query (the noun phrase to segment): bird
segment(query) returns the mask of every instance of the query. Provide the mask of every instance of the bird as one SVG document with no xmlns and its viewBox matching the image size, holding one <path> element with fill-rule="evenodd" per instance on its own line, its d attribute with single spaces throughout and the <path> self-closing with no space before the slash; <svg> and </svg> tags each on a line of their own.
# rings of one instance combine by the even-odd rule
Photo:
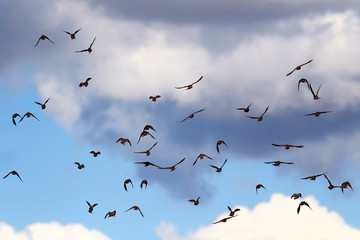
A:
<svg viewBox="0 0 360 240">
<path fill-rule="evenodd" d="M 216 149 L 219 154 L 219 145 L 223 144 L 227 147 L 228 147 L 226 143 L 222 140 L 219 140 L 218 142 L 217 140 Z"/>
<path fill-rule="evenodd" d="M 16 122 L 15 119 L 16 117 L 20 117 L 21 119 L 21 117 L 18 113 L 14 113 L 12 117 L 12 121 L 15 126 L 16 126 Z"/>
<path fill-rule="evenodd" d="M 262 184 L 258 184 L 256 187 L 256 192 L 258 196 L 258 189 L 263 188 L 267 191 L 267 190 Z"/>
<path fill-rule="evenodd" d="M 141 211 L 139 207 L 137 206 L 132 206 L 132 207 L 125 211 L 126 212 L 132 209 L 134 210 L 138 210 L 143 218 L 144 216 Z"/>
<path fill-rule="evenodd" d="M 143 131 L 142 131 L 139 137 L 137 144 L 139 143 L 141 138 L 147 136 L 148 135 L 152 137 L 154 139 L 156 138 L 147 131 L 145 130 Z"/>
<path fill-rule="evenodd" d="M 86 166 L 84 164 L 80 164 L 79 162 L 74 162 L 74 164 L 78 165 L 78 169 L 82 169 Z"/>
<path fill-rule="evenodd" d="M 159 95 L 155 95 L 157 96 L 149 96 L 149 100 L 150 99 L 154 102 L 156 102 L 157 98 L 158 98 L 162 97 Z"/>
<path fill-rule="evenodd" d="M 23 183 L 23 181 L 19 175 L 16 171 L 13 171 L 9 172 L 5 177 L 4 175 L 3 179 L 7 178 L 10 174 L 12 175 L 16 175 Z"/>
<path fill-rule="evenodd" d="M 88 212 L 91 213 L 92 213 L 94 207 L 98 205 L 97 203 L 96 203 L 92 205 L 87 201 L 85 202 L 87 203 L 89 207 Z"/>
<path fill-rule="evenodd" d="M 320 112 L 318 111 L 316 112 L 304 115 L 305 116 L 310 116 L 314 115 L 314 117 L 317 117 L 321 115 L 322 114 L 329 113 L 333 111 L 326 111 Z"/>
<path fill-rule="evenodd" d="M 313 59 L 312 59 L 307 62 L 296 67 L 290 72 L 287 74 L 285 75 L 288 76 L 294 72 L 296 70 L 300 70 L 302 66 L 303 66 L 313 61 Z"/>
<path fill-rule="evenodd" d="M 79 87 L 83 87 L 81 86 L 87 87 L 88 86 L 88 82 L 93 78 L 91 78 L 90 77 L 86 79 L 85 82 L 80 82 Z"/>
<path fill-rule="evenodd" d="M 116 215 L 116 210 L 115 210 L 111 212 L 109 212 L 107 213 L 104 218 L 105 220 L 108 216 L 108 218 L 113 217 L 117 216 Z"/>
<path fill-rule="evenodd" d="M 274 144 L 272 143 L 273 146 L 285 147 L 286 150 L 290 149 L 292 147 L 301 148 L 305 147 L 302 145 L 297 145 L 283 144 L 278 145 L 280 144 Z"/>
<path fill-rule="evenodd" d="M 33 117 L 39 121 L 41 121 L 31 113 L 30 112 L 26 112 L 28 113 L 25 113 L 23 117 L 20 119 L 18 123 L 20 123 L 26 116 L 26 118 Z"/>
<path fill-rule="evenodd" d="M 200 196 L 199 198 L 198 196 L 197 200 L 191 199 L 187 201 L 194 203 L 192 204 L 197 205 L 199 204 L 199 202 Z"/>
<path fill-rule="evenodd" d="M 145 190 L 147 188 L 148 182 L 147 180 L 142 180 L 141 184 L 140 185 L 141 190 L 145 184 Z"/>
<path fill-rule="evenodd" d="M 116 141 L 116 143 L 120 142 L 121 144 L 125 145 L 126 142 L 128 142 L 131 148 L 132 145 L 129 139 L 123 138 L 122 137 L 120 138 Z"/>
<path fill-rule="evenodd" d="M 315 175 L 302 178 L 300 179 L 309 179 L 314 181 L 317 177 L 324 175 L 326 174 L 324 173 L 320 174 Z"/>
<path fill-rule="evenodd" d="M 43 35 L 41 36 L 40 36 L 35 46 L 33 47 L 35 47 L 39 44 L 40 40 L 43 40 L 48 39 L 51 43 L 55 44 L 54 43 L 51 39 L 50 41 L 50 38 L 46 37 L 48 36 Z"/>
<path fill-rule="evenodd" d="M 249 109 L 252 104 L 252 102 L 245 108 L 236 108 L 236 110 L 243 110 L 245 112 L 249 112 Z"/>
<path fill-rule="evenodd" d="M 192 113 L 184 119 L 181 121 L 180 122 L 180 123 L 183 122 L 188 119 L 193 118 L 195 114 L 201 112 L 205 110 L 206 109 L 202 109 L 197 111 L 193 113 Z"/>
<path fill-rule="evenodd" d="M 68 34 L 69 36 L 70 34 L 71 40 L 72 40 L 76 38 L 75 36 L 81 29 L 81 28 L 77 30 L 73 33 L 72 33 L 65 31 L 64 32 Z"/>
<path fill-rule="evenodd" d="M 127 192 L 127 185 L 125 184 L 131 183 L 133 189 L 133 184 L 131 180 L 132 179 L 126 179 L 124 182 L 124 188 Z"/>
<path fill-rule="evenodd" d="M 94 152 L 96 151 L 90 151 L 91 155 L 92 153 L 94 157 L 96 157 L 102 153 L 100 151 Z"/>
<path fill-rule="evenodd" d="M 199 154 L 195 161 L 194 160 L 193 167 L 195 165 L 198 159 L 203 159 L 205 157 L 211 160 L 213 160 L 213 159 L 205 154 Z"/>
<path fill-rule="evenodd" d="M 147 167 L 151 165 L 151 166 L 160 167 L 152 163 L 147 161 L 148 162 L 135 162 L 135 164 L 144 164 L 144 167 Z"/>
<path fill-rule="evenodd" d="M 149 125 L 146 125 L 143 130 L 144 131 L 153 130 L 155 133 L 156 131 L 153 126 Z"/>
<path fill-rule="evenodd" d="M 275 166 L 280 166 L 280 164 L 295 164 L 292 162 L 288 162 L 276 161 L 272 161 L 270 162 L 263 162 L 266 164 L 271 164 Z"/>
<path fill-rule="evenodd" d="M 301 201 L 297 209 L 297 214 L 299 214 L 301 206 L 305 205 L 309 207 L 310 209 L 311 210 L 312 210 L 308 203 L 305 201 Z"/>
<path fill-rule="evenodd" d="M 263 120 L 263 116 L 267 111 L 269 107 L 268 105 L 264 112 L 260 117 L 256 117 L 246 116 L 249 118 L 253 119 L 257 119 L 258 122 Z"/>
<path fill-rule="evenodd" d="M 291 199 L 294 199 L 295 200 L 299 198 L 302 198 L 302 194 L 301 193 L 297 193 L 297 195 L 295 192 L 293 195 L 292 193 Z"/>
<path fill-rule="evenodd" d="M 184 157 L 183 159 L 179 161 L 179 162 L 174 165 L 170 167 L 162 167 L 156 166 L 160 169 L 170 169 L 170 171 L 174 171 L 177 165 L 178 165 L 184 161 L 185 159 Z"/>
<path fill-rule="evenodd" d="M 219 173 L 221 172 L 223 167 L 227 161 L 227 159 L 226 159 L 220 168 L 212 165 L 208 165 L 216 169 L 216 172 Z"/>
<path fill-rule="evenodd" d="M 238 215 L 234 216 L 226 217 L 218 221 L 212 223 L 212 224 L 216 224 L 222 222 L 224 222 L 224 224 L 227 220 L 237 216 Z"/>
<path fill-rule="evenodd" d="M 320 99 L 320 97 L 318 97 L 318 93 L 320 89 L 321 85 L 319 87 L 316 93 L 316 95 L 314 92 L 312 88 L 311 84 L 309 84 L 309 88 L 313 96 L 313 99 L 316 100 Z"/>
<path fill-rule="evenodd" d="M 237 211 L 241 211 L 239 210 L 241 209 L 237 208 L 233 210 L 228 206 L 227 207 L 229 211 L 230 211 L 229 216 L 233 217 Z"/>
<path fill-rule="evenodd" d="M 89 47 L 89 48 L 77 51 L 76 52 L 76 53 L 83 52 L 88 52 L 90 54 L 92 51 L 92 46 L 94 42 L 96 39 L 96 37 L 95 37 L 90 46 Z"/>
<path fill-rule="evenodd" d="M 343 182 L 340 187 L 343 193 L 343 189 L 349 187 L 350 187 L 353 192 L 353 189 L 349 181 L 345 181 L 347 182 Z"/>
<path fill-rule="evenodd" d="M 310 90 L 309 83 L 307 79 L 303 78 L 301 78 L 298 82 L 298 92 L 299 90 L 300 83 L 306 83 L 309 90 Z"/>
<path fill-rule="evenodd" d="M 202 80 L 203 76 L 201 76 L 198 80 L 188 85 L 180 87 L 175 87 L 176 89 L 180 89 L 185 88 L 185 90 L 189 90 L 193 88 L 193 85 L 197 83 Z"/>
<path fill-rule="evenodd" d="M 48 102 L 50 98 L 48 98 L 43 104 L 35 101 L 33 102 L 41 106 L 41 107 L 43 111 L 46 107 L 46 103 Z"/>
<path fill-rule="evenodd" d="M 157 145 L 158 142 L 157 142 L 153 144 L 153 146 L 148 149 L 148 150 L 140 152 L 133 152 L 135 153 L 142 154 L 146 154 L 146 156 L 150 156 L 152 154 L 150 152 L 152 149 L 153 148 Z"/>
<path fill-rule="evenodd" d="M 340 188 L 342 186 L 334 186 L 331 182 L 326 175 L 325 173 L 324 176 L 327 180 L 329 184 L 328 188 L 331 190 L 334 188 L 338 188 L 336 187 Z"/>
</svg>

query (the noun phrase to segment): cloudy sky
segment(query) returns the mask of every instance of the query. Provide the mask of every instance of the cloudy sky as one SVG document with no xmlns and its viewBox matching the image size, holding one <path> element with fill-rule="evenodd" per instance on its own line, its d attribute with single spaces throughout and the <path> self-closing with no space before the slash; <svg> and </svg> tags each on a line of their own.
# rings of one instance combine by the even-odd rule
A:
<svg viewBox="0 0 360 240">
<path fill-rule="evenodd" d="M 1 180 L 0 239 L 21 240 L 66 239 L 86 240 L 131 239 L 191 240 L 204 239 L 290 239 L 360 239 L 360 224 L 355 213 L 359 212 L 360 152 L 360 69 L 357 65 L 360 61 L 360 4 L 355 1 L 289 1 L 285 0 L 259 1 L 162 1 L 97 1 L 89 0 L 25 1 L 0 1 L 0 18 L 1 34 L 0 68 L 1 178 L 14 170 L 18 172 L 23 182 L 13 175 Z M 329 190 L 327 181 L 323 175 L 313 181 L 300 178 L 325 173 L 335 186 L 349 181 L 353 188 Z M 149 161 L 161 167 L 168 167 L 186 158 L 174 171 L 139 165 L 133 162 Z M 300 78 L 307 78 L 315 92 L 320 86 L 319 99 L 315 101 L 304 83 L 297 85 Z M 26 117 L 14 127 L 11 116 L 16 112 L 22 116 L 31 111 L 40 121 Z M 228 216 L 228 207 L 241 209 L 237 216 L 225 223 L 211 224 Z M 146 136 L 137 144 L 141 132 L 148 123 L 157 131 L 149 131 L 156 139 Z M 263 163 L 277 160 L 295 163 L 278 167 Z M 196 82 L 203 75 L 203 79 L 188 90 L 174 88 Z M 287 150 L 270 144 L 304 145 Z M 132 146 L 115 143 L 121 137 L 130 139 Z M 156 142 L 150 156 L 133 153 L 149 149 Z M 261 122 L 246 117 L 260 115 L 269 107 Z M 317 117 L 304 115 L 317 111 L 332 111 Z M 192 164 L 201 152 L 214 160 L 204 159 Z M 123 182 L 130 178 L 134 186 L 125 191 Z M 302 206 L 300 214 L 295 211 L 303 199 L 312 207 Z M 222 171 L 218 173 L 208 165 L 220 166 L 227 159 Z M 312 59 L 313 61 L 287 76 L 295 67 Z M 215 151 L 217 140 L 224 140 L 228 147 L 220 144 L 220 152 Z M 50 98 L 44 110 L 33 101 L 42 102 Z M 290 200 L 292 193 L 302 193 L 302 199 Z M 87 202 L 99 204 L 89 214 Z M 72 32 L 81 29 L 73 40 L 64 31 Z M 78 87 L 86 78 L 91 78 L 88 87 Z M 144 216 L 137 211 L 125 211 L 133 206 L 139 206 Z M 91 53 L 75 51 L 87 49 L 95 38 Z M 140 182 L 145 179 L 149 182 L 147 188 L 140 189 Z M 235 109 L 250 105 L 250 111 L 246 113 Z M 206 109 L 181 123 L 190 114 L 201 109 Z M 117 216 L 104 219 L 107 212 L 115 211 Z M 200 197 L 197 207 L 187 200 Z M 54 41 L 42 40 L 35 46 L 42 34 Z M 97 158 L 89 154 L 93 150 L 102 152 Z M 161 95 L 156 102 L 150 101 L 149 96 Z M 255 190 L 256 184 L 263 184 L 266 189 Z M 78 169 L 74 162 L 82 163 L 86 168 Z"/>
</svg>

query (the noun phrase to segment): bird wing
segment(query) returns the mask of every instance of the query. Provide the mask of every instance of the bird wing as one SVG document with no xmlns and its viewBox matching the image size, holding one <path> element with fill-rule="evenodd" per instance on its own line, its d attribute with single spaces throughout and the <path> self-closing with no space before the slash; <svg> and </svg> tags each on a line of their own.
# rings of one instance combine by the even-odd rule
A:
<svg viewBox="0 0 360 240">
<path fill-rule="evenodd" d="M 17 172 L 15 170 L 15 175 L 22 181 L 23 181 Z"/>
<path fill-rule="evenodd" d="M 88 50 L 89 49 L 86 49 L 82 50 L 76 51 L 76 53 L 83 52 L 87 52 Z"/>
<path fill-rule="evenodd" d="M 50 41 L 50 42 L 54 44 L 54 43 L 51 39 L 46 36 L 44 37 Z"/>
<path fill-rule="evenodd" d="M 257 117 L 245 116 L 252 119 L 259 119 L 259 117 Z"/>
<path fill-rule="evenodd" d="M 181 121 L 180 122 L 180 123 L 183 122 L 189 118 L 191 114 L 190 115 L 186 117 L 186 118 Z"/>
<path fill-rule="evenodd" d="M 305 63 L 300 65 L 301 66 L 303 66 L 313 61 L 313 59 L 309 60 L 309 61 Z"/>
<path fill-rule="evenodd" d="M 81 29 L 81 28 L 77 30 L 74 32 L 74 35 L 78 33 Z"/>
<path fill-rule="evenodd" d="M 190 85 L 196 84 L 197 83 L 202 80 L 203 76 L 202 75 L 199 79 L 191 84 Z"/>
<path fill-rule="evenodd" d="M 175 166 L 176 166 L 181 163 L 186 159 L 184 157 L 183 159 L 179 161 L 179 162 L 174 165 Z"/>
<path fill-rule="evenodd" d="M 69 32 L 65 31 L 64 32 L 70 35 L 73 35 Z"/>
<path fill-rule="evenodd" d="M 316 96 L 312 88 L 311 84 L 309 84 L 309 88 L 311 92 L 314 97 Z"/>
<path fill-rule="evenodd" d="M 41 39 L 41 37 L 40 37 L 37 42 L 35 46 L 33 47 L 36 47 L 39 43 Z"/>
<path fill-rule="evenodd" d="M 222 165 L 221 168 L 221 170 L 226 163 L 227 161 L 227 158 Z"/>
<path fill-rule="evenodd" d="M 10 175 L 11 173 L 12 172 L 9 173 L 5 176 L 2 178 L 4 179 Z"/>
<path fill-rule="evenodd" d="M 157 144 L 159 142 L 156 142 L 149 150 L 149 151 L 153 149 L 151 148 L 154 148 Z"/>
<path fill-rule="evenodd" d="M 283 146 L 285 145 L 274 144 L 272 143 L 273 146 Z"/>
<path fill-rule="evenodd" d="M 267 111 L 269 107 L 268 105 L 264 112 L 261 116 L 262 117 Z"/>
<path fill-rule="evenodd" d="M 194 114 L 204 111 L 206 109 L 203 109 L 199 110 L 193 113 Z"/>
<path fill-rule="evenodd" d="M 317 113 L 312 113 L 304 115 L 305 116 L 317 115 L 315 114 Z"/>
<path fill-rule="evenodd" d="M 96 37 L 95 37 L 91 44 L 89 48 L 91 48 L 93 44 L 96 39 Z"/>
<path fill-rule="evenodd" d="M 33 113 L 28 112 L 30 115 L 31 116 L 38 120 L 39 121 L 40 121 L 37 117 L 32 114 Z"/>
</svg>

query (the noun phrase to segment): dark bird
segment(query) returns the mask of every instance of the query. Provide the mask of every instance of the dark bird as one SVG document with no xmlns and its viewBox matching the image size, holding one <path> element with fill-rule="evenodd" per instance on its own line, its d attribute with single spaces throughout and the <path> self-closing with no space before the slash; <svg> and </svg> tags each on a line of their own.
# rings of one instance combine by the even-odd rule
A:
<svg viewBox="0 0 360 240">
<path fill-rule="evenodd" d="M 288 162 L 276 161 L 272 161 L 270 162 L 263 162 L 266 164 L 271 164 L 275 166 L 280 166 L 280 164 L 295 164 L 292 162 Z"/>
<path fill-rule="evenodd" d="M 179 162 L 174 165 L 170 167 L 162 167 L 156 166 L 160 169 L 171 169 L 169 170 L 174 171 L 177 165 L 178 165 L 184 161 L 185 159 L 184 157 L 183 159 L 179 161 Z"/>
<path fill-rule="evenodd" d="M 28 112 L 26 113 L 25 113 L 23 117 L 20 119 L 18 123 L 19 123 L 26 117 L 27 118 L 32 117 L 38 120 L 39 122 L 40 120 L 39 119 L 35 117 L 32 113 Z"/>
<path fill-rule="evenodd" d="M 200 81 L 200 79 L 201 81 L 203 77 L 202 75 L 199 79 L 191 84 L 184 86 L 180 87 L 176 87 L 174 88 L 178 89 L 187 88 L 184 90 L 189 90 L 193 88 L 193 85 Z"/>
<path fill-rule="evenodd" d="M 224 222 L 224 224 L 227 220 L 237 216 L 238 215 L 234 216 L 226 217 L 216 222 L 211 223 L 214 224 L 216 224 L 222 222 Z"/>
<path fill-rule="evenodd" d="M 246 116 L 249 118 L 253 119 L 257 119 L 258 122 L 263 120 L 263 116 L 267 111 L 269 107 L 268 105 L 264 112 L 260 117 L 256 117 Z"/>
<path fill-rule="evenodd" d="M 111 212 L 109 212 L 105 215 L 104 219 L 112 217 L 115 217 L 116 213 L 116 210 L 115 210 Z"/>
<path fill-rule="evenodd" d="M 184 119 L 181 121 L 180 122 L 180 123 L 183 122 L 188 119 L 193 118 L 195 114 L 201 112 L 205 110 L 206 109 L 202 109 L 197 111 L 193 113 L 192 113 Z"/>
<path fill-rule="evenodd" d="M 342 183 L 340 187 L 343 193 L 343 189 L 349 187 L 350 187 L 353 192 L 353 189 L 349 181 L 345 181 L 347 182 Z"/>
<path fill-rule="evenodd" d="M 40 105 L 43 110 L 46 108 L 46 104 L 49 100 L 51 98 L 48 98 L 43 104 L 38 102 L 34 101 L 36 104 Z"/>
<path fill-rule="evenodd" d="M 149 96 L 149 100 L 150 99 L 154 102 L 156 102 L 157 98 L 158 98 L 162 97 L 159 95 L 155 95 L 157 96 Z"/>
<path fill-rule="evenodd" d="M 304 115 L 305 116 L 310 116 L 314 115 L 314 117 L 317 117 L 321 115 L 322 114 L 329 113 L 333 111 L 325 111 L 321 112 L 317 111 L 317 112 Z"/>
<path fill-rule="evenodd" d="M 73 33 L 72 33 L 65 31 L 64 32 L 68 34 L 69 36 L 70 34 L 71 40 L 72 40 L 76 38 L 75 36 L 81 29 L 81 28 L 77 30 Z"/>
<path fill-rule="evenodd" d="M 291 147 L 302 148 L 305 146 L 301 145 L 296 145 L 284 144 L 278 145 L 280 144 L 272 144 L 273 146 L 284 147 L 285 147 L 286 150 L 290 149 Z"/>
<path fill-rule="evenodd" d="M 147 180 L 142 180 L 141 184 L 140 185 L 141 190 L 145 184 L 145 190 L 147 188 L 148 182 Z"/>
<path fill-rule="evenodd" d="M 143 130 L 144 131 L 153 130 L 155 132 L 157 131 L 150 125 L 146 125 Z"/>
<path fill-rule="evenodd" d="M 16 126 L 16 122 L 15 119 L 16 117 L 20 117 L 21 119 L 21 117 L 18 113 L 14 113 L 12 117 L 12 121 L 15 126 Z"/>
<path fill-rule="evenodd" d="M 291 199 L 294 199 L 295 200 L 299 198 L 302 198 L 302 194 L 301 193 L 297 193 L 297 195 L 295 192 L 293 195 L 292 193 Z"/>
<path fill-rule="evenodd" d="M 251 102 L 246 108 L 236 108 L 236 110 L 243 110 L 245 112 L 249 112 L 249 109 L 252 104 Z"/>
<path fill-rule="evenodd" d="M 208 165 L 216 169 L 216 172 L 219 173 L 221 172 L 223 167 L 227 161 L 227 159 L 226 159 L 220 168 L 212 165 Z"/>
<path fill-rule="evenodd" d="M 223 144 L 227 147 L 228 147 L 226 143 L 222 140 L 219 140 L 218 142 L 217 140 L 216 149 L 219 154 L 219 145 Z"/>
<path fill-rule="evenodd" d="M 96 157 L 102 153 L 100 151 L 94 152 L 96 151 L 90 151 L 90 154 L 93 154 L 94 157 Z"/>
<path fill-rule="evenodd" d="M 148 149 L 148 150 L 140 152 L 133 152 L 135 153 L 142 154 L 146 154 L 146 156 L 150 156 L 151 155 L 150 150 L 151 152 L 152 148 L 154 148 L 158 142 L 157 142 L 153 144 L 153 146 Z"/>
<path fill-rule="evenodd" d="M 262 184 L 258 184 L 256 187 L 256 192 L 258 196 L 258 189 L 263 188 L 267 191 L 267 190 Z"/>
<path fill-rule="evenodd" d="M 194 160 L 193 167 L 195 165 L 198 159 L 203 159 L 205 157 L 211 160 L 213 160 L 213 159 L 205 154 L 199 154 L 195 161 Z"/>
<path fill-rule="evenodd" d="M 300 70 L 302 66 L 303 66 L 313 61 L 313 59 L 312 59 L 307 62 L 296 67 L 290 72 L 285 76 L 288 76 L 294 72 L 296 70 Z"/>
<path fill-rule="evenodd" d="M 199 204 L 199 198 L 201 197 L 198 197 L 197 200 L 192 199 L 190 200 L 187 201 L 194 203 L 192 204 L 197 205 Z"/>
<path fill-rule="evenodd" d="M 135 164 L 144 164 L 144 167 L 147 167 L 151 165 L 152 166 L 158 167 L 158 168 L 160 167 L 152 163 L 147 161 L 148 162 L 135 162 Z"/>
<path fill-rule="evenodd" d="M 316 93 L 316 95 L 314 92 L 312 88 L 311 84 L 309 84 L 309 88 L 313 96 L 313 99 L 316 100 L 320 99 L 320 97 L 318 97 L 318 93 L 320 89 L 321 85 L 319 87 Z"/>
<path fill-rule="evenodd" d="M 309 84 L 307 79 L 303 78 L 299 80 L 298 83 L 298 92 L 299 90 L 300 83 L 306 83 L 309 90 L 310 90 Z"/>
<path fill-rule="evenodd" d="M 80 164 L 79 162 L 74 162 L 74 164 L 78 165 L 78 169 L 83 169 L 85 167 L 84 164 Z"/>
<path fill-rule="evenodd" d="M 147 136 L 148 135 L 152 137 L 154 139 L 156 138 L 147 131 L 145 130 L 140 134 L 137 144 L 139 143 L 141 138 Z"/>
<path fill-rule="evenodd" d="M 331 182 L 326 175 L 325 173 L 324 176 L 327 180 L 329 184 L 328 188 L 331 190 L 334 188 L 339 188 L 342 186 L 334 186 Z"/>
<path fill-rule="evenodd" d="M 93 78 L 90 78 L 90 77 L 86 79 L 85 82 L 81 82 L 79 85 L 79 87 L 84 87 L 82 86 L 87 87 L 88 86 L 88 82 Z"/>
<path fill-rule="evenodd" d="M 300 203 L 297 209 L 297 214 L 299 214 L 301 206 L 305 205 L 311 209 L 309 210 L 312 210 L 308 203 L 304 201 L 300 202 Z"/>
<path fill-rule="evenodd" d="M 4 179 L 10 175 L 11 173 L 11 175 L 15 175 L 22 181 L 23 181 L 19 175 L 16 171 L 12 171 L 10 172 L 5 176 L 2 178 Z"/>
<path fill-rule="evenodd" d="M 132 209 L 134 210 L 138 210 L 143 218 L 144 216 L 141 211 L 139 207 L 138 206 L 134 206 L 125 211 L 126 212 Z"/>
<path fill-rule="evenodd" d="M 300 179 L 307 179 L 314 180 L 318 177 L 326 174 L 324 173 L 322 174 L 320 174 L 306 177 Z"/>
<path fill-rule="evenodd" d="M 44 40 L 47 39 L 52 43 L 54 44 L 54 42 L 47 37 L 48 36 L 42 35 L 38 40 L 35 46 L 33 47 L 35 47 L 39 44 L 40 40 Z"/>
<path fill-rule="evenodd" d="M 131 183 L 132 187 L 133 188 L 134 188 L 133 185 L 132 181 L 130 180 L 132 179 L 126 179 L 124 182 L 124 188 L 127 192 L 127 185 L 125 184 Z"/>
<path fill-rule="evenodd" d="M 229 212 L 230 210 L 229 216 L 233 217 L 237 211 L 241 211 L 239 210 L 241 209 L 237 208 L 233 210 L 228 206 L 227 205 Z"/>
<path fill-rule="evenodd" d="M 94 207 L 98 205 L 97 203 L 92 205 L 87 201 L 85 202 L 87 203 L 89 207 L 88 212 L 91 213 L 92 213 Z"/>
<path fill-rule="evenodd" d="M 95 37 L 90 46 L 89 47 L 89 48 L 78 51 L 76 51 L 76 53 L 83 52 L 89 52 L 89 55 L 92 51 L 92 46 L 96 38 L 97 37 Z"/>
<path fill-rule="evenodd" d="M 132 145 L 129 139 L 123 138 L 119 138 L 116 142 L 116 143 L 120 142 L 121 144 L 125 145 L 126 142 L 128 142 L 131 147 Z"/>
</svg>

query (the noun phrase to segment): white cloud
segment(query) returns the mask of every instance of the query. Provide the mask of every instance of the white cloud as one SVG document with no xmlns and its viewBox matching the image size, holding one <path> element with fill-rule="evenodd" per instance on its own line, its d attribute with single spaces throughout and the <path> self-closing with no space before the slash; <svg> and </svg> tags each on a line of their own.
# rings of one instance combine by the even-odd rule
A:
<svg viewBox="0 0 360 240">
<path fill-rule="evenodd" d="M 97 230 L 91 230 L 87 228 L 80 224 L 72 224 L 62 225 L 56 222 L 46 223 L 35 223 L 28 226 L 23 230 L 18 232 L 14 230 L 14 228 L 6 223 L 2 222 L 0 225 L 0 239 L 9 240 L 49 240 L 47 239 L 58 240 L 111 240 L 105 235 Z"/>
<path fill-rule="evenodd" d="M 295 240 L 315 240 L 324 239 L 328 240 L 347 239 L 351 240 L 360 239 L 360 230 L 353 228 L 346 224 L 342 217 L 337 212 L 330 212 L 325 206 L 320 206 L 316 199 L 312 195 L 303 199 L 309 204 L 313 211 L 304 206 L 298 215 L 296 210 L 300 201 L 290 199 L 290 197 L 279 194 L 273 194 L 269 202 L 259 203 L 254 209 L 250 210 L 243 206 L 236 206 L 241 210 L 235 218 L 229 220 L 225 223 L 221 223 L 207 226 L 203 226 L 181 238 L 176 232 L 176 227 L 169 223 L 162 222 L 156 229 L 157 234 L 164 240 L 207 240 L 224 239 L 228 240 L 235 239 L 270 240 L 268 239 L 286 240 L 290 239 Z M 212 221 L 214 222 L 226 217 L 229 213 L 224 213 Z"/>
</svg>

